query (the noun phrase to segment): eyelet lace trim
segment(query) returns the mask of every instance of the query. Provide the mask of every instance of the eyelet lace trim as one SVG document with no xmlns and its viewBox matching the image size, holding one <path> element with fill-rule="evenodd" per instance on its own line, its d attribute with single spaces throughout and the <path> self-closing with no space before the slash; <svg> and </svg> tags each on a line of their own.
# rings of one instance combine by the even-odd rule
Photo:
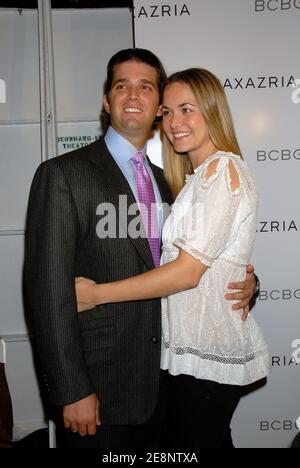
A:
<svg viewBox="0 0 300 468">
<path fill-rule="evenodd" d="M 225 356 L 221 356 L 210 353 L 204 353 L 197 349 L 190 347 L 179 347 L 171 346 L 169 342 L 163 342 L 164 349 L 171 350 L 172 354 L 179 355 L 184 355 L 189 354 L 194 355 L 198 357 L 203 360 L 207 360 L 224 364 L 233 365 L 243 365 L 266 355 L 268 351 L 266 347 L 259 349 L 254 352 L 247 355 L 241 357 Z"/>
</svg>

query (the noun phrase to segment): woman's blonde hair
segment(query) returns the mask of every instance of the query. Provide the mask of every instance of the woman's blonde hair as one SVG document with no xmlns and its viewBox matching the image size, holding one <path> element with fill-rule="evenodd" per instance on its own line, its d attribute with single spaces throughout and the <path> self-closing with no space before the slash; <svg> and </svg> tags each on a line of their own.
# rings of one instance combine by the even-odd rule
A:
<svg viewBox="0 0 300 468">
<path fill-rule="evenodd" d="M 219 80 L 215 75 L 205 69 L 193 68 L 172 74 L 165 83 L 164 90 L 172 84 L 177 82 L 187 84 L 195 96 L 200 110 L 207 124 L 210 137 L 215 147 L 222 151 L 229 152 L 242 156 L 240 148 L 237 139 L 229 106 L 224 89 Z M 193 173 L 192 165 L 187 154 L 180 154 L 175 152 L 167 137 L 163 135 L 163 148 L 164 168 L 165 176 L 175 199 L 185 184 L 185 176 Z"/>
</svg>

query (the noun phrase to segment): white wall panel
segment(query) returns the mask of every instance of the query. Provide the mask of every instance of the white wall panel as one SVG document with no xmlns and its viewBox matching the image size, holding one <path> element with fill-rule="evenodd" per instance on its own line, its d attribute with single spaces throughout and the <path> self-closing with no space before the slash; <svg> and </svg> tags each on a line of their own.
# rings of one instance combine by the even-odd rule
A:
<svg viewBox="0 0 300 468">
<path fill-rule="evenodd" d="M 132 21 L 131 14 L 128 9 L 107 9 L 101 10 L 53 11 L 53 18 L 54 57 L 56 90 L 57 116 L 58 120 L 72 121 L 78 119 L 82 121 L 92 119 L 97 120 L 102 104 L 103 85 L 106 74 L 106 66 L 111 56 L 122 48 L 132 47 Z"/>
<path fill-rule="evenodd" d="M 27 11 L 23 10 L 21 15 L 16 11 L 10 11 L 0 10 L 0 78 L 6 81 L 6 104 L 0 105 L 0 121 L 6 122 L 19 120 L 40 121 L 39 93 L 38 34 L 37 13 L 32 11 Z"/>
<path fill-rule="evenodd" d="M 34 363 L 31 345 L 26 337 L 9 337 L 5 338 L 7 353 L 6 374 L 12 400 L 14 423 L 14 438 L 17 440 L 39 428 L 46 426 L 45 417 L 41 401 L 39 386 L 37 380 Z"/>
<path fill-rule="evenodd" d="M 0 318 L 0 336 L 8 334 L 26 333 L 26 326 L 24 318 L 22 294 L 22 273 L 23 263 L 24 241 L 24 237 L 22 236 L 0 236 L 1 277 L 0 288 Z"/>
<path fill-rule="evenodd" d="M 22 230 L 24 229 L 29 191 L 34 172 L 41 160 L 40 151 L 40 129 L 39 125 L 0 125 L 0 182 L 0 230 Z"/>
</svg>

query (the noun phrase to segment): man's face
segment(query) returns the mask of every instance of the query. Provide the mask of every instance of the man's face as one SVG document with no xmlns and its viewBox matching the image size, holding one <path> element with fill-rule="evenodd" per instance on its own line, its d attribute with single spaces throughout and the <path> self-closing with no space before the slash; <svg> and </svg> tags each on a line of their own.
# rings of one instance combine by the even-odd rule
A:
<svg viewBox="0 0 300 468">
<path fill-rule="evenodd" d="M 157 72 L 155 68 L 147 64 L 133 61 L 128 61 L 114 66 L 114 76 L 111 90 L 108 95 L 104 95 L 104 105 L 106 112 L 110 114 L 111 123 L 115 130 L 130 140 L 136 138 L 148 138 L 156 116 L 160 115 L 159 109 L 159 92 L 157 80 Z"/>
</svg>

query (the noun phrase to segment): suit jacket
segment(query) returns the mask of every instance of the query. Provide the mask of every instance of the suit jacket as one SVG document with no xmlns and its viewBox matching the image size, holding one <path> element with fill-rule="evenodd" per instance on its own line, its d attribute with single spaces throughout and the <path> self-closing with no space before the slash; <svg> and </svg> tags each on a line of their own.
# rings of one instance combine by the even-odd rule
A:
<svg viewBox="0 0 300 468">
<path fill-rule="evenodd" d="M 48 392 L 49 400 L 52 405 L 61 406 L 77 401 L 95 392 L 99 397 L 101 419 L 104 424 L 141 424 L 148 420 L 154 409 L 158 394 L 161 339 L 161 299 L 147 301 L 105 305 L 81 314 L 77 314 L 74 281 L 75 276 L 85 276 L 99 283 L 111 282 L 140 274 L 155 267 L 147 238 L 134 239 L 124 235 L 133 216 L 127 216 L 125 210 L 118 212 L 119 195 L 127 195 L 128 206 L 136 202 L 126 179 L 110 154 L 102 137 L 100 140 L 86 147 L 48 161 L 40 165 L 33 180 L 28 207 L 24 274 L 28 313 L 32 319 Z M 99 238 L 95 232 L 98 221 L 97 206 L 103 203 L 111 204 L 116 207 L 116 224 L 122 233 L 113 238 Z M 151 164 L 152 169 L 160 190 L 163 202 L 172 204 L 172 197 L 161 169 Z"/>
</svg>

